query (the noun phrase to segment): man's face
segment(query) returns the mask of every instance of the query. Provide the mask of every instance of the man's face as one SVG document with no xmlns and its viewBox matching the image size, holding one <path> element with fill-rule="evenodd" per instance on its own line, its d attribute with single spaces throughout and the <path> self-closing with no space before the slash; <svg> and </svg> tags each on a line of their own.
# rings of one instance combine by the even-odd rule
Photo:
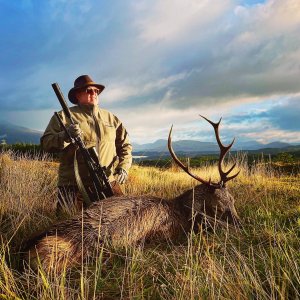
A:
<svg viewBox="0 0 300 300">
<path fill-rule="evenodd" d="M 78 101 L 78 104 L 85 105 L 98 105 L 98 101 L 99 89 L 93 86 L 91 86 L 84 89 L 80 90 L 76 92 L 76 97 Z"/>
</svg>

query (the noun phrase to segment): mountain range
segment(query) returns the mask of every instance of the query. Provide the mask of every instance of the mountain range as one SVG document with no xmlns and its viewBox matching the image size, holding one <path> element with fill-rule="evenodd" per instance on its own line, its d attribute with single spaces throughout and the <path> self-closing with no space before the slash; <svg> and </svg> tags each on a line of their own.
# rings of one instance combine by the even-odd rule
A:
<svg viewBox="0 0 300 300">
<path fill-rule="evenodd" d="M 26 127 L 19 126 L 2 121 L 0 121 L 0 141 L 3 140 L 8 144 L 22 143 L 26 143 L 39 144 L 40 142 L 40 137 L 42 136 L 43 132 L 26 128 Z"/>
<path fill-rule="evenodd" d="M 7 144 L 13 144 L 21 142 L 25 143 L 40 144 L 40 138 L 44 132 L 40 131 L 34 130 L 28 128 L 14 125 L 0 120 L 0 141 L 5 140 Z M 174 151 L 189 153 L 215 153 L 219 151 L 218 143 L 196 141 L 194 140 L 182 140 L 178 141 L 174 141 L 172 144 Z M 293 147 L 294 145 L 278 141 L 267 144 L 258 143 L 260 142 L 253 140 L 239 141 L 238 139 L 233 146 L 231 150 L 255 150 L 268 148 L 273 149 Z M 163 139 L 160 139 L 152 143 L 141 144 L 133 143 L 133 152 L 139 154 L 139 155 L 151 153 L 163 153 L 168 152 L 167 145 L 167 140 Z"/>
<path fill-rule="evenodd" d="M 219 148 L 216 142 L 215 143 L 209 142 L 205 142 L 190 140 L 181 140 L 172 142 L 172 146 L 174 151 L 192 153 L 192 152 L 203 153 L 212 153 L 219 152 Z M 263 144 L 256 141 L 252 141 L 248 140 L 250 141 L 237 142 L 233 145 L 232 150 L 257 150 L 266 148 L 271 149 L 284 148 L 292 146 L 291 144 L 278 141 L 266 144 Z M 167 140 L 161 139 L 152 143 L 144 144 L 139 144 L 133 143 L 134 152 L 144 153 L 146 154 L 149 152 L 157 152 L 161 153 L 168 152 L 167 144 Z"/>
</svg>

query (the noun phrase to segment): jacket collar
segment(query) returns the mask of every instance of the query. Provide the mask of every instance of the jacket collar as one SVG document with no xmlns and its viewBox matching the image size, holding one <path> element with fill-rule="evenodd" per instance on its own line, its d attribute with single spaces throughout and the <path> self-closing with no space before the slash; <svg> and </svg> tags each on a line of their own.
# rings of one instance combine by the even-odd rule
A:
<svg viewBox="0 0 300 300">
<path fill-rule="evenodd" d="M 96 114 L 99 110 L 99 106 L 97 105 L 78 105 L 78 106 L 82 112 L 83 111 L 84 113 L 91 114 L 93 114 L 91 113 Z"/>
</svg>

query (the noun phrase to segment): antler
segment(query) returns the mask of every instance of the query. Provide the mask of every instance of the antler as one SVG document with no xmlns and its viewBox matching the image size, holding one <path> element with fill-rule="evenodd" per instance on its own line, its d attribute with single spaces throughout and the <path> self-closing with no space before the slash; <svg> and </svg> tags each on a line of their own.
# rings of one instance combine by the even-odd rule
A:
<svg viewBox="0 0 300 300">
<path fill-rule="evenodd" d="M 204 184 L 214 188 L 219 188 L 221 187 L 220 184 L 216 184 L 211 182 L 211 180 L 208 181 L 203 179 L 200 177 L 191 173 L 188 167 L 185 166 L 177 157 L 173 150 L 172 145 L 171 135 L 172 133 L 173 125 L 172 125 L 169 133 L 168 142 L 168 148 L 171 155 L 176 164 L 181 168 L 188 174 L 195 179 Z"/>
<path fill-rule="evenodd" d="M 219 122 L 215 123 L 204 117 L 205 116 L 199 115 L 207 121 L 213 126 L 215 133 L 216 139 L 220 149 L 220 155 L 218 165 L 219 172 L 221 179 L 219 183 L 213 183 L 209 178 L 209 181 L 205 180 L 198 176 L 191 173 L 188 167 L 185 166 L 177 157 L 173 150 L 172 146 L 171 133 L 172 135 L 173 124 L 172 126 L 169 133 L 168 142 L 168 148 L 170 153 L 176 164 L 192 177 L 200 182 L 213 188 L 220 188 L 225 185 L 225 183 L 234 178 L 238 175 L 240 171 L 238 171 L 235 175 L 227 177 L 234 168 L 236 165 L 236 163 L 227 171 L 226 172 L 222 170 L 222 163 L 227 153 L 232 146 L 235 140 L 235 138 L 228 146 L 224 146 L 221 142 L 219 135 L 219 125 L 221 121 L 222 118 L 220 118 Z"/>
<path fill-rule="evenodd" d="M 232 141 L 228 146 L 224 146 L 221 141 L 219 135 L 219 125 L 222 119 L 221 117 L 219 121 L 217 124 L 211 121 L 205 117 L 201 115 L 199 115 L 207 121 L 212 125 L 214 129 L 217 142 L 220 149 L 220 153 L 218 165 L 219 173 L 221 178 L 220 185 L 225 187 L 225 183 L 234 178 L 241 172 L 239 170 L 235 175 L 227 177 L 229 175 L 236 165 L 236 163 L 234 163 L 232 167 L 227 171 L 226 172 L 222 170 L 222 164 L 225 156 L 232 146 L 235 140 L 235 137 Z"/>
</svg>

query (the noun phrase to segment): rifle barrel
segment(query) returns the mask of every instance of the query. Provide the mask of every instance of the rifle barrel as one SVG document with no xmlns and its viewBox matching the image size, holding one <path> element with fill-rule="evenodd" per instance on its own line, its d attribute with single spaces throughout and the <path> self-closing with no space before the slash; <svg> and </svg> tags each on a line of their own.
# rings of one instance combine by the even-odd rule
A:
<svg viewBox="0 0 300 300">
<path fill-rule="evenodd" d="M 59 83 L 53 83 L 52 86 L 53 89 L 62 107 L 64 112 L 67 117 L 71 122 L 73 125 L 74 123 L 74 122 L 72 118 L 71 113 L 67 104 L 62 93 L 58 84 Z"/>
</svg>

